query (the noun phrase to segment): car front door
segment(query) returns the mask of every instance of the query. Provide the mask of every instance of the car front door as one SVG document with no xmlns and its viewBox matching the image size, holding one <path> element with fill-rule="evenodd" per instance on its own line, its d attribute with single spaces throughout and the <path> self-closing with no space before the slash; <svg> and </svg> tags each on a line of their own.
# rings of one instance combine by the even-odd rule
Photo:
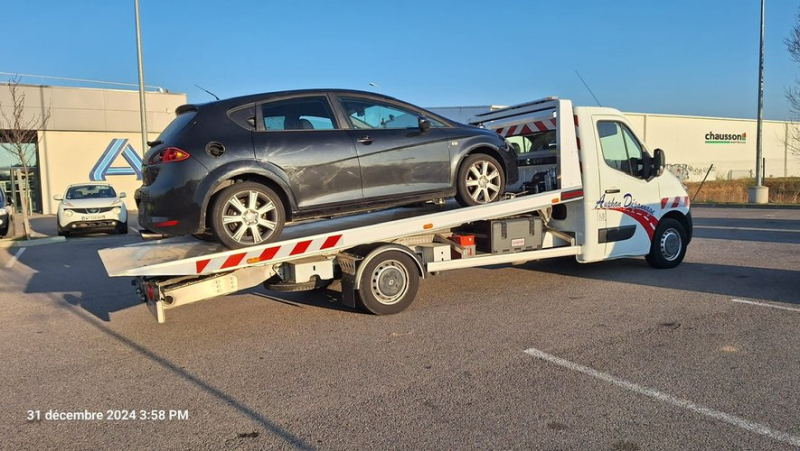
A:
<svg viewBox="0 0 800 451">
<path fill-rule="evenodd" d="M 598 166 L 601 194 L 594 208 L 605 214 L 605 221 L 600 220 L 599 240 L 601 245 L 605 244 L 605 254 L 607 258 L 644 255 L 648 253 L 653 234 L 657 225 L 660 208 L 660 194 L 657 182 L 651 182 L 643 178 L 644 155 L 646 151 L 628 126 L 619 120 L 619 118 L 595 116 L 594 121 L 596 128 L 598 145 L 602 153 Z"/>
<path fill-rule="evenodd" d="M 342 95 L 339 99 L 342 110 L 350 126 L 349 132 L 358 153 L 361 170 L 364 199 L 374 199 L 406 194 L 444 191 L 450 188 L 450 155 L 445 134 L 439 129 L 445 125 L 430 118 L 431 128 L 424 130 L 420 128 L 419 117 L 423 114 L 409 107 L 374 98 Z"/>
<path fill-rule="evenodd" d="M 299 209 L 308 209 L 330 204 L 359 202 L 362 198 L 361 177 L 357 153 L 350 135 L 337 122 L 331 108 L 328 97 L 324 95 L 314 95 L 266 102 L 257 105 L 257 127 L 253 134 L 255 154 L 259 164 L 273 171 L 283 172 L 296 200 Z"/>
</svg>

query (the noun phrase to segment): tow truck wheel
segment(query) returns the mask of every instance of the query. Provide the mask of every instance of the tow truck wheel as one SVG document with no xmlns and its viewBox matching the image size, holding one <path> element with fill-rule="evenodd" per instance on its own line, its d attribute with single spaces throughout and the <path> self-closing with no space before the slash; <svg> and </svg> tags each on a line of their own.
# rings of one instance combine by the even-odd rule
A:
<svg viewBox="0 0 800 451">
<path fill-rule="evenodd" d="M 219 242 L 229 249 L 236 249 L 261 244 L 265 244 L 275 240 L 280 235 L 285 223 L 285 213 L 280 197 L 271 189 L 261 184 L 254 182 L 243 182 L 234 184 L 222 190 L 216 198 L 211 213 L 212 232 Z"/>
<path fill-rule="evenodd" d="M 500 164 L 491 156 L 484 154 L 473 154 L 464 159 L 458 173 L 456 201 L 463 206 L 472 206 L 490 203 L 501 199 L 505 188 L 505 179 Z"/>
<path fill-rule="evenodd" d="M 358 299 L 360 307 L 367 312 L 379 315 L 385 315 L 398 313 L 404 310 L 414 301 L 419 285 L 419 275 L 416 263 L 405 253 L 398 251 L 387 251 L 377 255 L 367 262 L 361 273 Z"/>
<path fill-rule="evenodd" d="M 650 253 L 646 257 L 647 262 L 653 267 L 659 269 L 664 269 L 673 268 L 679 265 L 685 257 L 687 240 L 686 232 L 683 226 L 678 220 L 667 218 L 660 221 L 653 237 Z"/>
</svg>

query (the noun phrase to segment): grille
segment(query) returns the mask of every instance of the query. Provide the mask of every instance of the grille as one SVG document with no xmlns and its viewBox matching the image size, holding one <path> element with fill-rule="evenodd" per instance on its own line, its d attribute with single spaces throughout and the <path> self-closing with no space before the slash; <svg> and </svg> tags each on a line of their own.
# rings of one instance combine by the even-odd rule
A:
<svg viewBox="0 0 800 451">
<path fill-rule="evenodd" d="M 112 210 L 115 207 L 104 207 L 100 208 L 71 208 L 72 211 L 79 214 L 95 214 L 104 213 Z"/>
</svg>

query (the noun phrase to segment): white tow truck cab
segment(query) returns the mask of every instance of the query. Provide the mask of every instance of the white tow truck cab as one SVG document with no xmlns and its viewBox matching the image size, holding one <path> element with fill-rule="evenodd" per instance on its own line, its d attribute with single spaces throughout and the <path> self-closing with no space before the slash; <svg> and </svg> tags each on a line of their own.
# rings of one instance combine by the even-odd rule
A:
<svg viewBox="0 0 800 451">
<path fill-rule="evenodd" d="M 610 108 L 574 107 L 569 100 L 546 98 L 477 116 L 472 123 L 491 129 L 508 139 L 518 152 L 521 184 L 509 187 L 506 199 L 487 205 L 459 208 L 451 204 L 395 209 L 312 222 L 286 228 L 280 241 L 232 251 L 184 237 L 100 250 L 100 256 L 110 277 L 130 276 L 141 300 L 149 305 L 159 321 L 164 323 L 167 309 L 264 284 L 269 290 L 296 291 L 324 288 L 334 279 L 341 279 L 343 303 L 377 314 L 397 313 L 408 307 L 415 297 L 419 281 L 432 273 L 455 269 L 572 256 L 584 263 L 620 258 L 644 256 L 653 268 L 671 268 L 682 262 L 693 231 L 688 196 L 680 181 L 664 169 L 664 153 L 658 148 L 651 154 L 619 111 Z"/>
</svg>

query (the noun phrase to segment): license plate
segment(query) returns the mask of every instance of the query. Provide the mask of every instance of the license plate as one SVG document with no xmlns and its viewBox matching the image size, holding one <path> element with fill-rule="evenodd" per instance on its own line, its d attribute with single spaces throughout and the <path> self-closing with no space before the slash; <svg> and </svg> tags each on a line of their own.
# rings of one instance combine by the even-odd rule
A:
<svg viewBox="0 0 800 451">
<path fill-rule="evenodd" d="M 84 215 L 86 216 L 82 216 L 81 219 L 83 221 L 88 221 L 99 220 L 103 219 L 103 215 Z"/>
</svg>

